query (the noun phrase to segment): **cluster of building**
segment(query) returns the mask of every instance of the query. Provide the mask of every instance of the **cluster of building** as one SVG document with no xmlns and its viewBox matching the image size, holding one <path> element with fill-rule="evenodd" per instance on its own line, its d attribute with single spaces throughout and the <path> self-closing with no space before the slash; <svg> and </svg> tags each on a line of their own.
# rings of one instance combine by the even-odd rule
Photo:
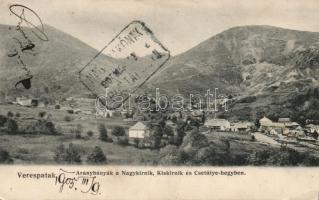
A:
<svg viewBox="0 0 319 200">
<path fill-rule="evenodd" d="M 203 125 L 212 130 L 227 131 L 237 132 L 244 131 L 248 131 L 252 130 L 255 126 L 254 123 L 245 121 L 246 122 L 232 122 L 232 123 L 225 119 L 208 119 Z"/>
<path fill-rule="evenodd" d="M 90 115 L 95 113 L 96 116 L 111 117 L 121 117 L 125 120 L 137 121 L 137 123 L 128 130 L 128 134 L 129 138 L 138 139 L 142 139 L 149 136 L 151 131 L 149 127 L 145 121 L 149 121 L 144 113 L 134 113 L 131 111 L 117 111 L 107 110 L 106 112 L 98 111 L 95 112 L 91 109 L 94 105 L 94 100 L 86 98 L 80 98 L 70 97 L 65 100 L 64 106 L 62 104 L 60 110 L 66 110 L 67 112 L 76 114 L 81 113 Z M 253 122 L 245 121 L 231 122 L 225 119 L 211 118 L 213 119 L 204 119 L 210 113 L 196 110 L 194 111 L 173 112 L 168 114 L 169 119 L 177 118 L 186 122 L 190 118 L 200 122 L 200 126 L 210 130 L 234 132 L 250 132 L 257 130 L 256 126 Z M 319 125 L 312 124 L 308 124 L 304 127 L 302 127 L 296 122 L 291 121 L 290 118 L 280 118 L 275 122 L 266 117 L 262 117 L 259 121 L 260 126 L 258 131 L 271 135 L 277 135 L 300 139 L 310 137 L 317 139 L 319 131 Z M 24 106 L 45 107 L 45 104 L 40 99 L 34 98 L 19 97 L 12 103 Z M 175 124 L 168 120 L 167 123 L 174 128 Z"/>
<path fill-rule="evenodd" d="M 44 102 L 40 101 L 40 99 L 38 98 L 30 98 L 22 96 L 23 97 L 17 97 L 15 102 L 14 100 L 12 103 L 15 104 L 23 106 L 32 107 L 45 107 L 45 106 Z"/>
<path fill-rule="evenodd" d="M 264 117 L 259 120 L 260 126 L 260 131 L 263 132 L 268 133 L 273 135 L 278 134 L 284 135 L 287 136 L 302 136 L 303 134 L 302 128 L 301 127 L 298 123 L 294 122 L 291 122 L 289 118 L 280 118 L 279 117 L 278 122 L 274 122 L 268 118 L 266 117 Z"/>
<path fill-rule="evenodd" d="M 293 122 L 288 118 L 279 118 L 277 122 L 273 122 L 273 121 L 266 117 L 263 117 L 263 118 L 259 120 L 260 126 L 260 131 L 271 135 L 280 135 L 292 138 L 296 138 L 301 140 L 305 139 L 306 140 L 313 140 L 315 139 L 309 137 L 319 133 L 319 126 L 317 125 L 309 124 L 304 127 L 304 128 L 300 126 L 297 122 Z"/>
<path fill-rule="evenodd" d="M 236 132 L 245 131 L 249 131 L 253 129 L 255 127 L 253 123 L 249 122 L 240 122 L 230 123 L 228 120 L 224 119 L 208 119 L 204 124 L 204 126 L 211 130 L 228 131 Z M 129 138 L 143 139 L 144 138 L 149 136 L 150 134 L 150 129 L 146 122 L 142 121 L 138 121 L 138 122 L 129 128 L 128 133 Z M 173 128 L 175 125 L 172 121 L 169 120 L 165 123 Z"/>
</svg>

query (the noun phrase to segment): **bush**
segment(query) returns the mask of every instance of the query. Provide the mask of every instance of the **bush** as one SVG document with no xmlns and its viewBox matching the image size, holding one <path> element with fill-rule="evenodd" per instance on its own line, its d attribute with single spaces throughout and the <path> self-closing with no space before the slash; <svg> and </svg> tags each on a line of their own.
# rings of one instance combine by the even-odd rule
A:
<svg viewBox="0 0 319 200">
<path fill-rule="evenodd" d="M 68 148 L 64 148 L 66 147 L 62 144 L 57 147 L 55 151 L 55 153 L 54 160 L 58 163 L 77 164 L 81 163 L 81 156 L 79 150 L 71 143 L 70 142 Z"/>
<path fill-rule="evenodd" d="M 120 137 L 118 140 L 118 144 L 124 146 L 128 145 L 129 140 L 128 139 L 126 136 L 122 136 L 124 137 Z"/>
<path fill-rule="evenodd" d="M 135 138 L 133 142 L 134 142 L 134 146 L 137 148 L 138 148 L 140 141 L 139 139 Z"/>
<path fill-rule="evenodd" d="M 4 126 L 6 127 L 6 131 L 10 134 L 14 134 L 18 133 L 18 126 L 17 122 L 13 119 L 9 118 L 6 122 Z"/>
<path fill-rule="evenodd" d="M 168 125 L 166 125 L 163 132 L 165 133 L 163 134 L 166 134 L 168 136 L 174 136 L 174 131 L 172 127 Z"/>
<path fill-rule="evenodd" d="M 152 142 L 152 147 L 156 149 L 159 148 L 160 148 L 161 141 L 163 134 L 163 133 L 160 127 L 156 127 L 152 134 L 150 138 Z"/>
<path fill-rule="evenodd" d="M 14 116 L 14 114 L 10 111 L 8 112 L 7 113 L 7 117 L 10 118 Z"/>
<path fill-rule="evenodd" d="M 55 109 L 60 109 L 62 107 L 59 105 L 55 105 Z"/>
<path fill-rule="evenodd" d="M 38 121 L 34 123 L 25 130 L 26 133 L 36 134 L 40 134 L 53 135 L 59 134 L 59 133 L 56 128 L 54 123 L 51 121 L 46 120 L 42 119 L 39 119 Z"/>
<path fill-rule="evenodd" d="M 70 114 L 74 114 L 74 110 L 68 110 L 66 111 Z"/>
<path fill-rule="evenodd" d="M 74 132 L 75 138 L 80 139 L 82 138 L 81 133 L 82 135 L 82 129 L 83 129 L 81 124 L 78 124 L 75 130 L 74 128 L 72 131 L 73 134 Z"/>
<path fill-rule="evenodd" d="M 258 151 L 254 153 L 253 160 L 250 160 L 250 163 L 254 165 L 262 165 L 281 166 L 295 166 L 300 165 L 313 166 L 317 166 L 319 162 L 319 158 L 312 155 L 308 152 L 304 152 L 302 153 L 290 148 L 284 148 L 280 150 L 268 150 L 270 149 Z"/>
<path fill-rule="evenodd" d="M 87 131 L 87 136 L 91 138 L 93 135 L 94 134 L 93 131 Z"/>
<path fill-rule="evenodd" d="M 0 163 L 5 164 L 9 164 L 13 163 L 13 160 L 8 151 L 1 149 L 0 150 Z"/>
<path fill-rule="evenodd" d="M 28 149 L 24 148 L 18 148 L 17 151 L 18 153 L 23 154 L 29 154 L 30 153 Z"/>
<path fill-rule="evenodd" d="M 248 96 L 246 97 L 245 97 L 237 101 L 237 103 L 251 103 L 256 101 L 257 99 L 257 97 L 253 96 Z"/>
<path fill-rule="evenodd" d="M 65 146 L 62 144 L 61 144 L 56 148 L 55 153 L 54 159 L 57 163 L 61 163 L 65 162 L 66 153 L 65 153 L 66 151 Z"/>
<path fill-rule="evenodd" d="M 3 127 L 8 119 L 6 116 L 0 115 L 0 127 Z"/>
<path fill-rule="evenodd" d="M 64 117 L 64 121 L 68 122 L 72 121 L 72 120 L 71 116 L 68 116 L 68 115 Z"/>
<path fill-rule="evenodd" d="M 18 118 L 20 117 L 20 113 L 18 111 L 15 116 Z"/>
<path fill-rule="evenodd" d="M 112 131 L 112 135 L 113 135 L 117 137 L 124 136 L 125 134 L 125 129 L 123 127 L 119 126 L 115 126 Z"/>
<path fill-rule="evenodd" d="M 96 145 L 92 152 L 88 155 L 87 160 L 88 163 L 93 164 L 105 164 L 107 161 L 107 159 L 101 148 L 97 146 Z"/>
<path fill-rule="evenodd" d="M 180 163 L 180 162 L 178 154 L 178 148 L 176 146 L 172 145 L 167 145 L 167 146 L 161 149 L 159 153 L 159 161 L 158 161 L 160 165 L 176 165 Z"/>
<path fill-rule="evenodd" d="M 44 111 L 40 111 L 38 114 L 39 118 L 44 118 L 46 114 L 46 112 Z"/>
<path fill-rule="evenodd" d="M 98 127 L 100 135 L 99 138 L 101 141 L 106 141 L 104 142 L 108 141 L 107 129 L 106 128 L 104 124 L 99 124 L 99 127 Z"/>
<path fill-rule="evenodd" d="M 65 159 L 68 163 L 72 164 L 81 163 L 81 157 L 78 149 L 71 143 L 70 143 L 68 148 L 66 150 L 66 159 Z"/>
</svg>

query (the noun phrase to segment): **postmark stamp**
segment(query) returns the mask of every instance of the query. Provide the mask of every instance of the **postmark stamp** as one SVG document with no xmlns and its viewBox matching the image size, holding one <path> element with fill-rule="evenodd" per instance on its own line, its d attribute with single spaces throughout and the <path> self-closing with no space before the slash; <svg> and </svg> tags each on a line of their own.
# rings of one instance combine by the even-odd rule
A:
<svg viewBox="0 0 319 200">
<path fill-rule="evenodd" d="M 108 101 L 113 101 L 114 97 L 121 96 L 124 101 L 129 98 L 128 94 L 132 93 L 140 87 L 166 63 L 170 57 L 170 53 L 154 35 L 152 31 L 141 21 L 133 21 L 128 25 L 112 40 L 94 57 L 80 70 L 79 75 L 81 81 L 91 92 L 97 96 L 104 94 L 107 88 L 108 93 L 107 97 Z M 117 105 L 107 102 L 105 106 L 109 109 L 115 109 Z"/>
</svg>

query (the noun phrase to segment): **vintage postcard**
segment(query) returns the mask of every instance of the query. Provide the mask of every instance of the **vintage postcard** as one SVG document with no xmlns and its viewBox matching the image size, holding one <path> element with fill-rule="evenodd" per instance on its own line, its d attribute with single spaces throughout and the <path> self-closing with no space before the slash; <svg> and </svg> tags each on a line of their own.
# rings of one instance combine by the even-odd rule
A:
<svg viewBox="0 0 319 200">
<path fill-rule="evenodd" d="M 319 0 L 273 0 L 263 1 L 249 0 L 238 1 L 232 0 L 182 0 L 178 1 L 114 0 L 0 0 L 0 200 L 41 199 L 203 199 L 319 199 Z"/>
</svg>

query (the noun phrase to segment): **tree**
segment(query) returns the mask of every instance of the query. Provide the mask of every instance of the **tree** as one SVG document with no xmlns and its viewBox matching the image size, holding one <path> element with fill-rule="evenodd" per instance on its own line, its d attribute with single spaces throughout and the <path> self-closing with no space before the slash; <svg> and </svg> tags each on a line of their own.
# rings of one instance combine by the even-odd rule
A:
<svg viewBox="0 0 319 200">
<path fill-rule="evenodd" d="M 166 134 L 168 136 L 173 136 L 174 135 L 174 131 L 172 127 L 168 125 L 166 125 L 164 129 L 164 134 Z"/>
<path fill-rule="evenodd" d="M 54 159 L 56 161 L 54 162 L 61 163 L 65 162 L 66 153 L 65 155 L 66 150 L 64 145 L 62 144 L 61 144 L 56 148 L 55 153 Z"/>
<path fill-rule="evenodd" d="M 316 130 L 315 130 L 313 134 L 312 135 L 313 138 L 317 140 L 319 135 L 318 134 Z"/>
<path fill-rule="evenodd" d="M 159 164 L 164 165 L 175 165 L 179 164 L 180 160 L 179 159 L 178 152 L 178 148 L 176 146 L 172 145 L 168 145 L 166 146 L 160 150 L 159 155 L 158 161 L 159 159 Z"/>
<path fill-rule="evenodd" d="M 66 150 L 65 161 L 70 164 L 76 164 L 81 163 L 81 157 L 77 148 L 71 143 L 69 143 L 69 145 L 67 149 Z"/>
<path fill-rule="evenodd" d="M 7 116 L 8 118 L 12 118 L 14 115 L 10 110 L 8 113 L 7 111 Z"/>
<path fill-rule="evenodd" d="M 173 123 L 177 123 L 177 117 L 176 116 L 172 116 L 171 120 Z"/>
<path fill-rule="evenodd" d="M 182 121 L 179 121 L 177 124 L 177 135 L 175 140 L 176 140 L 175 142 L 177 146 L 181 145 L 183 141 L 183 139 L 185 135 L 185 127 L 187 124 Z"/>
<path fill-rule="evenodd" d="M 217 154 L 215 149 L 213 145 L 209 145 L 209 146 L 198 149 L 198 150 L 195 155 L 192 161 L 194 164 L 203 165 L 218 165 L 222 163 L 224 159 L 222 156 Z"/>
<path fill-rule="evenodd" d="M 107 159 L 101 148 L 99 146 L 95 146 L 93 150 L 89 155 L 87 158 L 87 162 L 91 164 L 105 164 L 107 161 Z"/>
<path fill-rule="evenodd" d="M 120 139 L 119 137 L 118 144 L 124 146 L 128 145 L 129 141 L 130 140 L 126 137 L 121 137 Z"/>
<path fill-rule="evenodd" d="M 75 137 L 75 138 L 80 139 L 81 137 L 82 129 L 83 129 L 81 124 L 78 124 L 75 130 L 74 129 Z"/>
<path fill-rule="evenodd" d="M 200 124 L 200 122 L 196 119 L 191 119 L 190 125 L 191 123 L 191 125 L 196 127 L 197 129 L 198 130 L 199 130 Z"/>
<path fill-rule="evenodd" d="M 5 124 L 6 129 L 9 134 L 14 134 L 18 132 L 18 126 L 17 122 L 13 119 L 9 118 L 9 120 L 8 118 Z"/>
<path fill-rule="evenodd" d="M 46 114 L 46 112 L 44 111 L 40 111 L 38 114 L 39 118 L 44 118 Z"/>
<path fill-rule="evenodd" d="M 39 120 L 35 122 L 31 125 L 25 130 L 28 133 L 35 134 L 43 134 L 52 135 L 59 134 L 58 130 L 56 129 L 55 124 L 51 121 L 49 121 L 45 119 L 39 119 Z"/>
<path fill-rule="evenodd" d="M 6 116 L 2 115 L 0 115 L 0 127 L 4 126 L 6 122 L 8 119 Z"/>
<path fill-rule="evenodd" d="M 87 136 L 91 138 L 93 135 L 94 134 L 93 131 L 87 131 Z"/>
<path fill-rule="evenodd" d="M 10 155 L 8 151 L 0 149 L 0 163 L 9 164 L 13 163 L 13 160 Z"/>
<path fill-rule="evenodd" d="M 79 152 L 78 148 L 71 143 L 70 142 L 68 148 L 65 148 L 63 144 L 59 145 L 55 151 L 55 153 L 54 160 L 59 163 L 77 164 L 79 164 L 83 161 L 81 161 L 81 156 Z"/>
<path fill-rule="evenodd" d="M 181 148 L 187 149 L 190 148 L 197 149 L 202 148 L 208 146 L 208 141 L 207 137 L 203 134 L 198 132 L 199 131 L 192 131 L 192 132 L 188 134 L 184 137 L 183 142 L 181 146 Z"/>
<path fill-rule="evenodd" d="M 107 130 L 104 124 L 99 124 L 99 129 L 98 127 L 99 131 L 99 134 L 100 132 L 99 138 L 101 141 L 105 141 L 105 143 L 108 139 Z"/>
<path fill-rule="evenodd" d="M 112 131 L 112 135 L 116 136 L 117 137 L 124 136 L 125 135 L 125 131 L 123 127 L 119 126 L 115 126 L 117 127 L 114 127 Z"/>
<path fill-rule="evenodd" d="M 179 111 L 179 119 L 182 119 L 183 117 L 182 113 L 183 112 Z"/>
<path fill-rule="evenodd" d="M 159 148 L 161 143 L 161 141 L 163 134 L 161 127 L 157 126 L 156 127 L 151 137 L 151 138 L 153 142 L 153 147 L 155 148 Z"/>
<path fill-rule="evenodd" d="M 206 120 L 206 115 L 205 111 L 203 111 L 201 120 L 202 124 L 204 124 Z"/>
</svg>

